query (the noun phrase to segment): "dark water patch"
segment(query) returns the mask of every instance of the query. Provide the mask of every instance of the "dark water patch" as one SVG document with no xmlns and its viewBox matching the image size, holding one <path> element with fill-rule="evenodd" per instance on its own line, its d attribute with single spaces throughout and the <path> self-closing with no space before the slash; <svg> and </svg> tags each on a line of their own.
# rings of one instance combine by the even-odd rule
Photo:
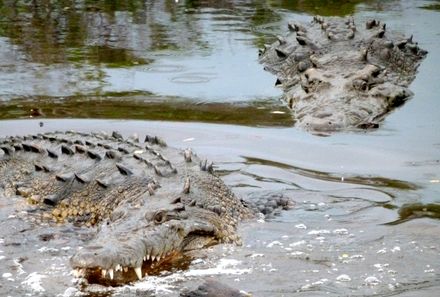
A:
<svg viewBox="0 0 440 297">
<path fill-rule="evenodd" d="M 422 5 L 424 6 L 420 6 L 420 8 L 430 10 L 436 11 L 440 11 L 440 1 L 436 0 L 437 1 L 432 1 L 433 3 Z"/>
<path fill-rule="evenodd" d="M 161 64 L 159 65 L 152 65 L 145 68 L 145 71 L 160 73 L 176 73 L 181 72 L 185 69 L 182 65 L 178 65 L 166 64 L 165 65 Z"/>
<path fill-rule="evenodd" d="M 186 73 L 182 75 L 176 76 L 171 79 L 171 81 L 175 83 L 189 84 L 196 83 L 194 84 L 202 83 L 206 83 L 217 77 L 217 73 L 211 73 L 205 72 L 207 73 L 200 72 L 197 72 L 193 73 Z"/>
<path fill-rule="evenodd" d="M 405 204 L 400 207 L 398 211 L 399 219 L 395 221 L 387 223 L 387 225 L 395 225 L 403 223 L 413 219 L 424 218 L 440 219 L 440 204 L 430 203 L 426 204 L 420 203 L 408 203 L 410 204 Z"/>
<path fill-rule="evenodd" d="M 342 176 L 339 174 L 308 169 L 273 161 L 250 157 L 243 156 L 246 165 L 257 164 L 280 168 L 291 170 L 298 174 L 315 179 L 334 182 L 358 184 L 360 185 L 380 187 L 391 188 L 402 190 L 418 190 L 420 187 L 414 183 L 395 179 L 391 179 L 383 177 L 361 176 L 346 174 Z"/>
<path fill-rule="evenodd" d="M 293 120 L 287 107 L 280 105 L 274 100 L 255 101 L 250 103 L 203 103 L 175 98 L 167 98 L 155 96 L 147 92 L 134 91 L 130 92 L 111 92 L 96 96 L 47 97 L 39 97 L 35 96 L 24 99 L 14 99 L 0 103 L 0 119 L 29 118 L 90 118 L 123 119 L 160 120 L 209 122 L 214 123 L 226 123 L 253 126 L 293 126 Z"/>
<path fill-rule="evenodd" d="M 106 46 L 92 46 L 88 47 L 73 49 L 68 50 L 67 57 L 67 61 L 74 63 L 83 63 L 85 62 L 92 65 L 103 65 L 110 68 L 117 67 L 127 67 L 141 65 L 145 65 L 150 64 L 154 60 L 141 58 L 134 55 L 132 51 L 126 49 L 120 48 L 114 48 Z"/>
<path fill-rule="evenodd" d="M 374 2 L 372 1 L 368 1 L 352 0 L 348 1 L 328 0 L 312 0 L 306 1 L 296 0 L 292 1 L 288 0 L 273 0 L 269 1 L 273 7 L 299 12 L 303 12 L 314 15 L 331 16 L 342 16 L 349 15 L 353 14 L 356 10 L 356 6 L 360 3 L 365 2 Z"/>
</svg>

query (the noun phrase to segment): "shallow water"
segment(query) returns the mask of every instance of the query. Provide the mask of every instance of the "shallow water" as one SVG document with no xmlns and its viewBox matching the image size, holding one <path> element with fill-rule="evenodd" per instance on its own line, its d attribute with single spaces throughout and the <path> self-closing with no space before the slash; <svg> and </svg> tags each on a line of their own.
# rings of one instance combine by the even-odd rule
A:
<svg viewBox="0 0 440 297">
<path fill-rule="evenodd" d="M 440 286 L 440 249 L 438 211 L 439 196 L 440 178 L 440 113 L 437 82 L 440 78 L 440 12 L 432 8 L 433 1 L 356 1 L 341 5 L 331 5 L 324 1 L 221 1 L 166 1 L 160 2 L 98 3 L 65 1 L 53 6 L 46 4 L 35 7 L 2 3 L 0 9 L 0 116 L 0 135 L 24 134 L 62 129 L 121 131 L 124 135 L 152 133 L 161 135 L 172 146 L 182 148 L 190 146 L 200 155 L 214 161 L 223 179 L 237 194 L 258 198 L 258 192 L 283 190 L 292 195 L 297 207 L 269 221 L 243 223 L 241 229 L 244 246 L 217 246 L 200 255 L 187 270 L 156 277 L 108 292 L 98 286 L 86 288 L 90 295 L 176 296 L 185 287 L 193 288 L 205 278 L 214 277 L 232 286 L 259 296 L 360 296 L 376 294 L 382 296 L 435 296 Z M 257 49 L 283 31 L 288 20 L 307 20 L 312 13 L 327 15 L 353 14 L 359 20 L 375 17 L 386 21 L 390 28 L 414 37 L 429 53 L 411 87 L 415 95 L 410 101 L 387 117 L 380 129 L 366 133 L 341 133 L 326 137 L 318 137 L 296 129 L 286 107 L 279 101 L 280 91 L 273 87 L 274 77 L 264 71 L 257 61 Z M 79 294 L 68 266 L 68 258 L 88 235 L 89 230 L 78 230 L 68 226 L 54 228 L 34 226 L 23 211 L 27 206 L 17 199 L 0 199 L 0 277 L 0 296 L 71 296 Z"/>
</svg>

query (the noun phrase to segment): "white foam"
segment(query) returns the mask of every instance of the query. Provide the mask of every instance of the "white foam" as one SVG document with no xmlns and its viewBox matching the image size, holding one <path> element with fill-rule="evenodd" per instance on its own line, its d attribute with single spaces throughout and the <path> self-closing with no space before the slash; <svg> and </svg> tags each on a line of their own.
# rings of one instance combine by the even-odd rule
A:
<svg viewBox="0 0 440 297">
<path fill-rule="evenodd" d="M 221 259 L 216 267 L 204 269 L 193 269 L 183 272 L 177 272 L 167 276 L 149 276 L 140 281 L 136 282 L 132 285 L 124 286 L 116 289 L 116 291 L 125 294 L 126 290 L 135 291 L 137 290 L 154 292 L 155 295 L 163 296 L 172 293 L 176 286 L 174 284 L 182 281 L 187 277 L 196 277 L 208 275 L 215 275 L 224 274 L 239 275 L 252 272 L 252 269 L 242 269 L 234 268 L 241 263 L 241 261 L 230 259 Z"/>
<path fill-rule="evenodd" d="M 41 283 L 41 279 L 46 277 L 46 276 L 38 274 L 37 272 L 34 272 L 30 273 L 22 283 L 22 284 L 27 286 L 31 288 L 33 292 L 43 292 L 46 290 L 42 287 Z"/>
<path fill-rule="evenodd" d="M 123 286 L 115 290 L 125 294 L 127 289 L 131 291 L 137 291 L 135 290 L 146 291 L 151 291 L 155 293 L 155 295 L 159 295 L 161 296 L 168 293 L 171 293 L 173 288 L 175 288 L 174 283 L 183 279 L 182 275 L 177 273 L 167 276 L 149 276 L 141 281 L 136 282 L 132 285 Z"/>
<path fill-rule="evenodd" d="M 12 277 L 12 274 L 10 273 L 3 273 L 2 276 L 4 278 L 8 278 Z"/>
<path fill-rule="evenodd" d="M 217 265 L 217 266 L 213 268 L 201 269 L 196 269 L 187 271 L 182 274 L 185 276 L 194 276 L 215 275 L 224 274 L 239 275 L 249 273 L 253 270 L 249 269 L 239 269 L 234 267 L 242 263 L 240 261 L 233 259 L 221 259 Z"/>
</svg>

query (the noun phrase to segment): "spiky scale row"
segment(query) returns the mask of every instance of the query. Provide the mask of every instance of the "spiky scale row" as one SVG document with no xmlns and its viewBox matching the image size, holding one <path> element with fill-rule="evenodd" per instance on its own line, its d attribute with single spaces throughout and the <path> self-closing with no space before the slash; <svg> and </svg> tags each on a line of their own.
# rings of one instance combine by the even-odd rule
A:
<svg viewBox="0 0 440 297">
<path fill-rule="evenodd" d="M 117 133 L 110 136 L 103 134 L 90 134 L 70 132 L 59 132 L 19 137 L 11 137 L 0 140 L 3 157 L 0 153 L 0 159 L 3 159 L 15 169 L 12 163 L 16 162 L 24 164 L 30 163 L 36 174 L 45 174 L 28 179 L 21 173 L 26 183 L 30 185 L 33 192 L 40 192 L 44 196 L 39 200 L 44 203 L 55 206 L 65 199 L 70 199 L 68 195 L 62 193 L 71 191 L 95 193 L 93 195 L 99 195 L 93 184 L 106 191 L 110 191 L 122 183 L 124 179 L 119 178 L 110 172 L 119 172 L 121 177 L 129 178 L 126 182 L 131 180 L 135 181 L 140 178 L 146 180 L 145 191 L 150 195 L 154 195 L 156 190 L 159 186 L 158 182 L 149 176 L 148 171 L 161 178 L 165 178 L 176 174 L 177 170 L 160 150 L 167 145 L 164 141 L 156 137 L 147 136 L 148 144 L 158 145 L 157 149 L 147 145 L 145 150 L 138 142 L 138 138 L 123 139 Z M 30 191 L 23 188 L 12 191 L 20 195 Z M 10 176 L 5 178 L 12 182 L 16 177 Z M 87 163 L 87 159 L 96 163 Z M 30 153 L 35 155 L 26 155 Z"/>
</svg>

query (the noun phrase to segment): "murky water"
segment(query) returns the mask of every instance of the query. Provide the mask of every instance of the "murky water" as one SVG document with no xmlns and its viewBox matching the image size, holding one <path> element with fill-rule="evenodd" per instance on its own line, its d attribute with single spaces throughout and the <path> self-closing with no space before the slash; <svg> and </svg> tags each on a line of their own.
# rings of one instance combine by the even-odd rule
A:
<svg viewBox="0 0 440 297">
<path fill-rule="evenodd" d="M 205 278 L 213 277 L 256 296 L 436 296 L 440 286 L 439 191 L 440 181 L 440 111 L 438 100 L 440 73 L 440 11 L 436 1 L 295 1 L 66 1 L 0 2 L 0 135 L 24 134 L 61 129 L 90 130 L 118 130 L 127 135 L 137 132 L 159 134 L 175 147 L 193 147 L 196 152 L 213 160 L 226 183 L 238 194 L 257 198 L 259 192 L 283 190 L 292 195 L 297 207 L 268 222 L 250 222 L 242 225 L 243 247 L 217 246 L 199 256 L 189 270 L 177 271 L 109 291 L 96 287 L 87 288 L 88 294 L 123 296 L 177 296 L 184 287 L 193 288 Z M 421 47 L 430 51 L 411 87 L 416 95 L 402 107 L 391 114 L 379 130 L 366 133 L 342 133 L 323 138 L 296 129 L 287 109 L 279 99 L 281 92 L 273 87 L 274 78 L 257 63 L 257 49 L 284 31 L 288 20 L 306 20 L 314 13 L 325 15 L 353 15 L 359 21 L 374 17 L 385 20 L 390 27 L 407 35 L 413 34 Z M 72 296 L 80 293 L 68 265 L 68 258 L 89 235 L 90 230 L 82 230 L 67 226 L 56 228 L 34 226 L 23 211 L 28 207 L 20 200 L 0 199 L 0 296 Z"/>
</svg>

